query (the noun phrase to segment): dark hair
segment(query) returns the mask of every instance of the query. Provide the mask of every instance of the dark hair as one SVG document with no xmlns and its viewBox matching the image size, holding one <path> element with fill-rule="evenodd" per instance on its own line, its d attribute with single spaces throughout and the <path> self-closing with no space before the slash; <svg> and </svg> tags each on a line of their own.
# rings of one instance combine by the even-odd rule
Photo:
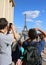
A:
<svg viewBox="0 0 46 65">
<path fill-rule="evenodd" d="M 36 38 L 37 37 L 37 33 L 35 29 L 29 29 L 28 34 L 29 38 L 32 40 Z"/>
<path fill-rule="evenodd" d="M 7 22 L 6 18 L 0 18 L 0 30 L 5 28 L 8 24 L 8 20 Z"/>
</svg>

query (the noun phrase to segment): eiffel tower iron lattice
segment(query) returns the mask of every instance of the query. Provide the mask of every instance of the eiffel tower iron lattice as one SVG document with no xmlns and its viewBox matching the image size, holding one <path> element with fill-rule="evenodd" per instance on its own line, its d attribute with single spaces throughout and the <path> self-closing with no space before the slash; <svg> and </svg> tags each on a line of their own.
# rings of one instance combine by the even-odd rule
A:
<svg viewBox="0 0 46 65">
<path fill-rule="evenodd" d="M 24 14 L 24 29 L 22 31 L 23 36 L 24 34 L 24 39 L 26 39 L 28 31 L 26 23 L 26 14 Z"/>
</svg>

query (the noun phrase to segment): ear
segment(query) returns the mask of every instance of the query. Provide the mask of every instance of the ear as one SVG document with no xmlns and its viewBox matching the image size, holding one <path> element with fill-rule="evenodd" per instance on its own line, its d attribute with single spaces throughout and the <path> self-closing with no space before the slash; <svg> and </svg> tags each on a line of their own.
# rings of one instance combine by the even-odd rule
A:
<svg viewBox="0 0 46 65">
<path fill-rule="evenodd" d="M 5 34 L 7 34 L 8 30 L 8 26 L 7 25 L 4 29 Z"/>
</svg>

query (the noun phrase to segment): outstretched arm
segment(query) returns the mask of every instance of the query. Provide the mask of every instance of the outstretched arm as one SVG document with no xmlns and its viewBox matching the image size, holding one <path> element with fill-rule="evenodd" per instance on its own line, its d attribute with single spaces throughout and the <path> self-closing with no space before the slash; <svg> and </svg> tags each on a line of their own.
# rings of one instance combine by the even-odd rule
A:
<svg viewBox="0 0 46 65">
<path fill-rule="evenodd" d="M 12 22 L 11 29 L 14 37 L 17 41 L 15 29 L 13 24 Z"/>
<path fill-rule="evenodd" d="M 36 28 L 34 29 L 40 32 L 45 36 L 43 37 L 46 37 L 46 33 L 40 29 L 38 28 Z"/>
<path fill-rule="evenodd" d="M 45 41 L 46 39 L 46 33 L 42 30 L 38 28 L 35 28 L 35 30 L 41 32 L 44 37 Z"/>
</svg>

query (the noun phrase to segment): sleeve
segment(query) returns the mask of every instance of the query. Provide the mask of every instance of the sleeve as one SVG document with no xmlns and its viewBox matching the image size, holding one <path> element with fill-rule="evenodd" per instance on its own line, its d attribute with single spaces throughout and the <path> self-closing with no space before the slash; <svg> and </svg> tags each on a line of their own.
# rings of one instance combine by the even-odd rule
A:
<svg viewBox="0 0 46 65">
<path fill-rule="evenodd" d="M 43 40 L 42 39 L 38 45 L 37 44 L 37 48 L 38 48 L 41 53 L 44 48 L 45 41 Z"/>
<path fill-rule="evenodd" d="M 24 53 L 24 48 L 22 46 L 20 49 L 20 59 L 23 60 L 23 59 L 24 55 L 23 57 Z"/>
<path fill-rule="evenodd" d="M 41 43 L 42 51 L 44 49 L 45 41 L 46 40 L 41 40 L 40 45 Z"/>
</svg>

